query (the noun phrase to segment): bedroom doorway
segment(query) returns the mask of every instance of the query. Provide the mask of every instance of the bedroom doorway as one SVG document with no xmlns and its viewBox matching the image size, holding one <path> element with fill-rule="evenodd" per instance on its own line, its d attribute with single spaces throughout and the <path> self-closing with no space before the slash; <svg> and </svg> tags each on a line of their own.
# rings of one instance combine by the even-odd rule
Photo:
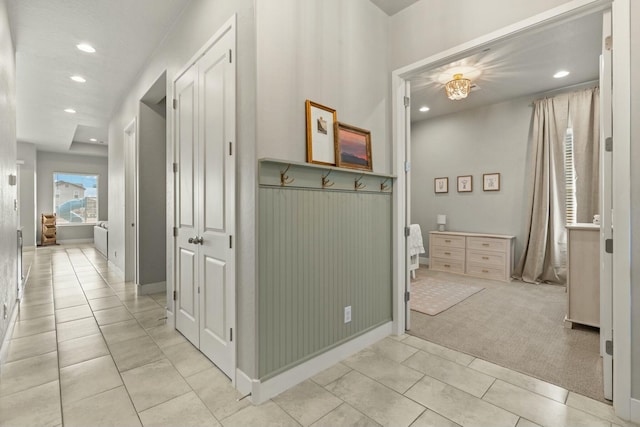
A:
<svg viewBox="0 0 640 427">
<path fill-rule="evenodd" d="M 503 31 L 499 31 L 480 38 L 461 47 L 449 50 L 399 70 L 393 72 L 394 108 L 394 123 L 406 123 L 406 126 L 396 126 L 396 170 L 406 169 L 408 173 L 399 180 L 399 189 L 403 190 L 407 203 L 400 211 L 399 218 L 407 217 L 406 224 L 398 224 L 403 227 L 411 224 L 411 205 L 415 205 L 415 201 L 411 201 L 411 175 L 415 175 L 417 164 L 412 155 L 412 133 L 411 118 L 422 105 L 417 103 L 412 93 L 414 86 L 420 83 L 417 79 L 420 74 L 457 61 L 463 62 L 465 58 L 484 53 L 491 52 L 495 45 L 501 43 L 510 38 L 517 38 L 545 31 L 549 28 L 595 13 L 602 19 L 603 10 L 608 7 L 602 2 L 594 2 L 587 4 L 575 2 L 572 8 L 557 9 L 555 14 L 547 13 L 545 17 L 539 16 Z M 404 292 L 410 290 L 410 275 L 408 271 L 409 263 L 406 259 L 406 264 L 402 262 L 398 265 L 406 265 L 407 269 L 398 273 L 398 278 L 403 286 L 397 289 L 397 311 L 404 314 L 403 319 L 405 324 L 410 326 L 411 314 L 409 305 L 404 303 L 405 299 L 400 297 Z M 448 192 L 457 193 L 458 175 L 464 178 L 464 174 L 460 173 L 449 177 Z M 476 182 L 472 184 L 475 191 L 483 192 L 483 174 L 473 173 Z M 429 215 L 433 222 L 423 234 L 428 234 L 429 230 L 435 229 L 437 215 Z M 605 385 L 611 377 L 610 365 L 605 364 Z M 487 91 L 487 86 L 479 83 L 476 92 Z M 542 97 L 553 92 L 541 90 L 536 93 Z M 410 106 L 405 103 L 405 97 L 411 98 Z M 399 246 L 405 245 L 406 241 L 399 239 Z M 421 181 L 424 187 L 431 187 L 429 183 Z M 595 85 L 599 84 L 596 77 Z M 474 89 L 470 92 L 473 96 Z M 496 172 L 488 170 L 484 172 Z"/>
<path fill-rule="evenodd" d="M 138 207 L 137 202 L 138 198 L 137 194 L 138 190 L 137 185 L 137 163 L 138 159 L 137 152 L 137 120 L 135 117 L 124 130 L 125 136 L 125 195 L 124 199 L 125 221 L 125 281 L 129 281 L 137 284 L 138 280 L 137 274 L 138 268 L 138 247 L 137 218 Z"/>
</svg>

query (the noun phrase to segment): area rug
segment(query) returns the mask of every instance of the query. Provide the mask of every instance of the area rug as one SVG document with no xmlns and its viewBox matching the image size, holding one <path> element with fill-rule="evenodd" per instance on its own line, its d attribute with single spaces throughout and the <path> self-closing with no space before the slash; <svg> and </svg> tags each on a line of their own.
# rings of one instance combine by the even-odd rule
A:
<svg viewBox="0 0 640 427">
<path fill-rule="evenodd" d="M 434 316 L 444 311 L 461 302 L 484 289 L 483 287 L 461 284 L 457 284 L 428 277 L 411 283 L 411 309 L 429 315 Z"/>
</svg>

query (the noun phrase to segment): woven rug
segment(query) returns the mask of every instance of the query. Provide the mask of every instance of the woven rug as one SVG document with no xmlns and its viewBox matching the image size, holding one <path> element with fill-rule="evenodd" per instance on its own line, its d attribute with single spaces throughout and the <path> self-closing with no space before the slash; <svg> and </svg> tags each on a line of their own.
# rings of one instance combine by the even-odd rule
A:
<svg viewBox="0 0 640 427">
<path fill-rule="evenodd" d="M 484 289 L 483 287 L 461 284 L 456 284 L 429 277 L 412 283 L 411 286 L 411 309 L 417 311 L 433 316 L 446 310 Z"/>
</svg>

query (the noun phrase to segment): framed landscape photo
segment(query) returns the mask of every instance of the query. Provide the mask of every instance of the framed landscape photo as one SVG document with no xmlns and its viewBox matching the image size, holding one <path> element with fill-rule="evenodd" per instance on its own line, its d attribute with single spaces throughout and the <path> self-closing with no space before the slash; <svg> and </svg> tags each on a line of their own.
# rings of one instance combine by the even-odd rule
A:
<svg viewBox="0 0 640 427">
<path fill-rule="evenodd" d="M 473 180 L 471 175 L 467 175 L 469 176 L 458 176 L 457 179 L 457 191 L 460 192 L 472 192 L 472 180 Z"/>
<path fill-rule="evenodd" d="M 500 191 L 500 173 L 490 173 L 488 174 L 483 174 L 483 191 Z"/>
<path fill-rule="evenodd" d="M 434 189 L 435 193 L 448 193 L 448 177 L 440 177 L 434 179 Z"/>
<path fill-rule="evenodd" d="M 342 167 L 372 171 L 371 144 L 370 131 L 346 124 L 340 122 L 336 122 L 334 131 L 335 137 L 335 151 L 336 165 Z"/>
<path fill-rule="evenodd" d="M 312 163 L 328 165 L 336 165 L 334 143 L 335 145 L 334 130 L 334 125 L 337 120 L 336 110 L 322 105 L 306 99 L 305 105 L 306 109 L 306 126 L 307 148 L 307 162 Z"/>
</svg>

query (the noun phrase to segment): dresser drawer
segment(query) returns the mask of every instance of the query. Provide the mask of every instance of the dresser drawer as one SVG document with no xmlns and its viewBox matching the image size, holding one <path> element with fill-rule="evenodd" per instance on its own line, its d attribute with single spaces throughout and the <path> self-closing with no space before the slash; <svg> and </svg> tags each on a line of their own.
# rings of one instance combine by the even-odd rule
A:
<svg viewBox="0 0 640 427">
<path fill-rule="evenodd" d="M 433 252 L 430 256 L 441 259 L 446 260 L 456 260 L 465 261 L 465 253 L 464 249 L 460 248 L 448 247 L 436 246 L 432 246 L 432 250 Z"/>
<path fill-rule="evenodd" d="M 506 252 L 507 245 L 507 241 L 503 239 L 490 238 L 486 237 L 467 237 L 467 249 L 475 249 L 497 251 Z"/>
<path fill-rule="evenodd" d="M 491 266 L 504 267 L 506 260 L 506 254 L 503 252 L 481 251 L 477 250 L 467 250 L 466 257 L 467 262 L 476 264 L 480 265 Z"/>
<path fill-rule="evenodd" d="M 464 273 L 464 261 L 452 260 L 441 259 L 435 258 L 430 258 L 430 269 L 435 270 L 441 271 L 445 271 L 457 273 Z"/>
<path fill-rule="evenodd" d="M 472 263 L 468 261 L 467 266 L 466 274 L 473 276 L 486 278 L 489 279 L 501 280 L 505 281 L 505 271 L 504 267 L 494 266 L 490 266 Z"/>
<path fill-rule="evenodd" d="M 460 248 L 465 249 L 465 237 L 463 236 L 442 235 L 438 235 L 432 234 L 430 237 L 432 246 L 436 246 L 447 247 Z"/>
</svg>

